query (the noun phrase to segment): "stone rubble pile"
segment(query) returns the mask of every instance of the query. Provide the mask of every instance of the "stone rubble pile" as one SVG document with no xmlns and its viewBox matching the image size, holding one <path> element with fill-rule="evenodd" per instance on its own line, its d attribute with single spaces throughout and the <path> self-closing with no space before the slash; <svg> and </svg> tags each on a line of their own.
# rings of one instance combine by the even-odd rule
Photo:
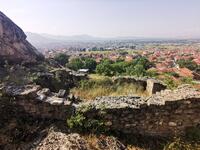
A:
<svg viewBox="0 0 200 150">
<path fill-rule="evenodd" d="M 102 96 L 104 97 L 97 97 L 94 101 L 90 102 L 89 101 L 89 105 L 95 107 L 97 109 L 108 108 L 106 109 L 119 108 L 126 108 L 124 107 L 131 108 L 139 108 L 140 105 L 143 104 L 144 101 L 139 97 L 127 96 L 110 97 Z"/>
<path fill-rule="evenodd" d="M 158 92 L 147 98 L 141 97 L 126 96 L 110 97 L 105 96 L 101 97 L 97 97 L 94 101 L 81 104 L 80 105 L 80 106 L 84 105 L 88 105 L 92 107 L 97 109 L 106 108 L 110 109 L 115 108 L 140 108 L 140 106 L 145 104 L 148 105 L 165 105 L 165 102 L 170 101 L 175 101 L 182 100 L 190 98 L 200 98 L 200 91 L 194 88 L 189 85 L 183 85 L 174 90 L 168 90 L 170 89 L 163 90 L 160 92 Z"/>
<path fill-rule="evenodd" d="M 61 132 L 51 132 L 47 137 L 43 139 L 39 145 L 34 149 L 37 150 L 68 150 L 72 149 L 81 150 L 89 150 L 88 145 L 84 139 L 79 136 L 81 135 L 77 134 L 70 134 L 68 135 Z"/>
<path fill-rule="evenodd" d="M 76 133 L 67 134 L 65 133 L 54 131 L 50 131 L 46 137 L 33 149 L 38 150 L 90 150 L 94 149 L 111 150 L 125 150 L 126 148 L 120 141 L 113 137 L 107 136 L 98 137 L 98 139 L 91 139 L 93 140 L 92 143 L 88 140 L 80 135 Z"/>
<path fill-rule="evenodd" d="M 66 96 L 66 91 L 61 89 L 58 93 L 54 93 L 52 92 L 47 88 L 41 88 L 40 86 L 36 85 L 17 86 L 16 86 L 12 85 L 11 86 L 7 86 L 3 88 L 2 89 L 2 93 L 7 96 L 14 97 L 26 97 L 30 99 L 33 99 L 37 101 L 40 101 L 48 103 L 52 105 L 70 105 L 71 103 L 70 99 Z"/>
<path fill-rule="evenodd" d="M 191 98 L 200 98 L 200 91 L 194 88 L 189 85 L 186 84 L 186 85 L 179 86 L 177 89 L 173 90 L 164 90 L 160 92 L 158 92 L 150 97 L 146 99 L 146 100 L 149 106 L 151 104 L 160 105 L 164 105 L 166 101 L 175 101 Z"/>
</svg>

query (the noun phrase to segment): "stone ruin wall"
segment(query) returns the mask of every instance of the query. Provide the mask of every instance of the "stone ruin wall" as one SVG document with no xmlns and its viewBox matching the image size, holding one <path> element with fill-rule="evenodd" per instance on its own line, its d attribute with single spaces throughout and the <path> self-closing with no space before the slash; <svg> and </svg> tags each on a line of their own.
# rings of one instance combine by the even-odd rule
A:
<svg viewBox="0 0 200 150">
<path fill-rule="evenodd" d="M 137 87 L 142 87 L 145 92 L 146 90 L 146 94 L 150 96 L 151 95 L 166 89 L 167 88 L 166 85 L 165 85 L 161 82 L 157 80 L 145 78 L 138 78 L 132 77 L 126 76 L 128 77 L 121 77 L 113 78 L 114 83 L 131 83 L 137 85 Z"/>
<path fill-rule="evenodd" d="M 2 107 L 8 105 L 14 108 L 18 108 L 20 112 L 25 113 L 36 118 L 44 119 L 57 120 L 66 120 L 66 118 L 69 118 L 73 113 L 74 115 L 75 108 L 76 107 L 72 106 L 72 102 L 68 101 L 64 98 L 60 98 L 55 95 L 55 93 L 49 93 L 49 89 L 43 88 L 45 89 L 38 88 L 38 86 L 33 87 L 33 88 L 26 91 L 23 94 L 19 93 L 6 93 L 1 97 L 0 104 Z"/>
<path fill-rule="evenodd" d="M 138 106 L 134 107 L 125 106 L 120 108 L 96 108 L 90 109 L 85 112 L 86 117 L 91 119 L 100 119 L 104 121 L 107 128 L 114 131 L 118 131 L 123 133 L 134 134 L 139 134 L 147 136 L 170 136 L 183 134 L 185 129 L 188 127 L 192 127 L 197 126 L 200 122 L 200 97 L 189 97 L 173 101 L 166 101 L 165 104 L 152 104 L 148 105 L 146 102 Z M 11 104 L 13 107 L 21 109 L 25 112 L 32 116 L 37 118 L 48 119 L 53 119 L 66 122 L 66 119 L 68 119 L 75 114 L 75 106 L 65 100 L 57 98 L 53 96 L 52 101 L 44 101 L 36 99 L 35 94 L 29 93 L 26 95 L 17 95 L 11 98 L 6 98 L 1 99 L 1 107 L 6 106 L 7 103 Z"/>
<path fill-rule="evenodd" d="M 139 134 L 149 136 L 165 136 L 163 137 L 178 135 L 183 134 L 186 128 L 191 127 L 197 126 L 200 122 L 200 98 L 195 99 L 191 98 L 177 101 L 170 101 L 165 103 L 165 105 L 151 105 L 149 106 L 145 104 L 140 106 L 140 108 L 121 108 L 101 109 L 90 111 L 85 113 L 88 118 L 100 119 L 103 120 L 109 129 L 115 131 L 119 131 L 123 133 L 134 134 Z"/>
</svg>

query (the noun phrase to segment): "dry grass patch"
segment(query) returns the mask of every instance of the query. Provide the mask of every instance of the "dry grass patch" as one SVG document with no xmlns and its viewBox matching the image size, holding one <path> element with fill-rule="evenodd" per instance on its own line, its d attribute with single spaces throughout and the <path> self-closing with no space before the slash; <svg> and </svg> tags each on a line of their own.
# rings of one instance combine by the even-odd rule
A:
<svg viewBox="0 0 200 150">
<path fill-rule="evenodd" d="M 146 94 L 144 88 L 135 84 L 131 83 L 124 83 L 118 82 L 120 83 L 114 83 L 111 78 L 103 76 L 98 76 L 92 75 L 89 80 L 85 80 L 81 81 L 79 86 L 71 90 L 71 93 L 85 100 L 93 100 L 97 97 L 106 96 L 146 96 Z"/>
</svg>

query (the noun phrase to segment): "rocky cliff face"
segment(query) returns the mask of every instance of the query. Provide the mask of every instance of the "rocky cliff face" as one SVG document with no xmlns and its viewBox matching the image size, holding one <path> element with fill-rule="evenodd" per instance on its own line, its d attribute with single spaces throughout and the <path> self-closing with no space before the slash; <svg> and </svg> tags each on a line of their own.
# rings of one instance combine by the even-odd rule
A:
<svg viewBox="0 0 200 150">
<path fill-rule="evenodd" d="M 41 54 L 26 40 L 26 36 L 21 28 L 19 27 L 11 20 L 5 15 L 1 12 L 0 13 L 0 60 L 2 61 L 7 60 L 14 63 L 23 62 L 21 61 L 28 63 L 35 62 L 43 59 L 43 55 Z"/>
</svg>

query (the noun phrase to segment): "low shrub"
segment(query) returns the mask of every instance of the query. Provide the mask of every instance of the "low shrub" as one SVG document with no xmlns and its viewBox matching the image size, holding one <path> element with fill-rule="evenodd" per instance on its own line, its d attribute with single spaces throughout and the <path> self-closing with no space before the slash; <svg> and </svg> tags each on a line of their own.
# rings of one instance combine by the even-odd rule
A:
<svg viewBox="0 0 200 150">
<path fill-rule="evenodd" d="M 82 132 L 87 132 L 102 133 L 106 131 L 107 131 L 107 130 L 104 125 L 104 123 L 101 119 L 97 119 L 87 118 L 82 114 L 84 113 L 78 112 L 76 114 L 69 119 L 67 121 L 67 125 L 70 129 L 74 129 Z"/>
<path fill-rule="evenodd" d="M 183 77 L 182 79 L 181 77 L 181 82 L 184 84 L 193 84 L 193 78 L 189 77 Z"/>
</svg>

